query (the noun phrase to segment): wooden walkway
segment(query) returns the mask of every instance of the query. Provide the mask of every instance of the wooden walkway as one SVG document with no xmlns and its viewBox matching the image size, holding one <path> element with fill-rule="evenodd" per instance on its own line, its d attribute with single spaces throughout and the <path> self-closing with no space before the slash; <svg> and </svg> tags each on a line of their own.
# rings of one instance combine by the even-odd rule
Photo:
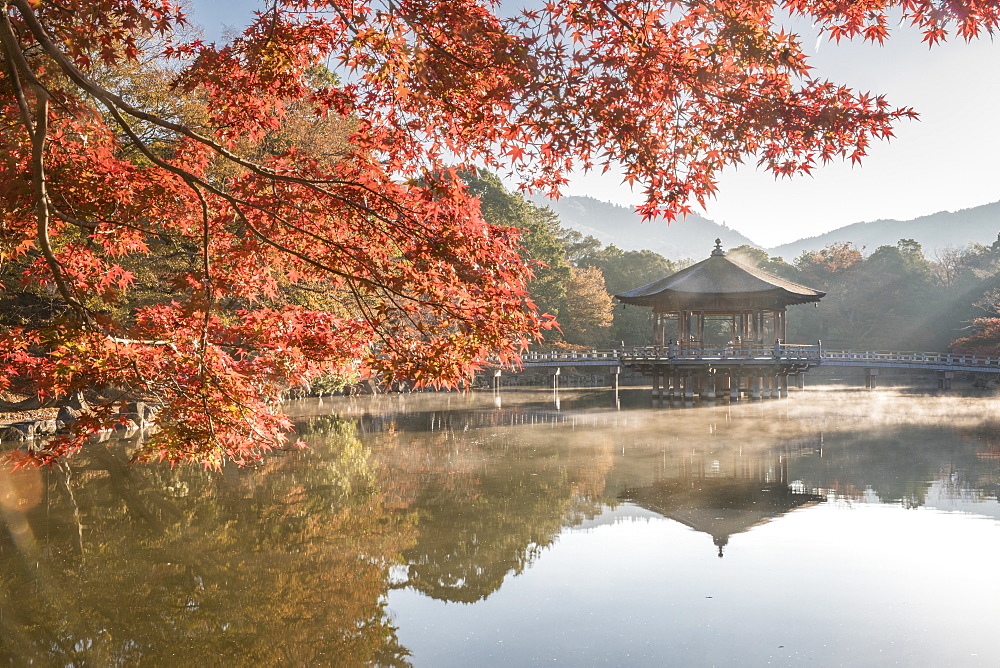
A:
<svg viewBox="0 0 1000 668">
<path fill-rule="evenodd" d="M 811 367 L 817 365 L 865 368 L 888 368 L 939 371 L 965 371 L 989 373 L 1000 373 L 1000 357 L 953 353 L 929 352 L 863 351 L 827 350 L 819 346 L 783 344 L 771 346 L 706 346 L 688 347 L 677 345 L 658 347 L 651 346 L 608 350 L 594 350 L 533 352 L 521 355 L 524 368 L 596 366 L 632 366 L 665 365 L 688 367 L 740 364 L 759 365 L 772 364 Z"/>
</svg>

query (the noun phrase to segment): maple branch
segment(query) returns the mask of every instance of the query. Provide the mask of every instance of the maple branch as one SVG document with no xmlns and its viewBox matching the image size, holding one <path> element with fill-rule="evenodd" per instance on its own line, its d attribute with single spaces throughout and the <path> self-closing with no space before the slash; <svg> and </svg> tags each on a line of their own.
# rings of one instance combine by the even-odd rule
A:
<svg viewBox="0 0 1000 668">
<path fill-rule="evenodd" d="M 374 332 L 385 346 L 392 348 L 392 344 L 386 337 L 381 326 L 375 324 L 379 321 L 371 312 L 362 296 L 352 282 L 348 281 L 347 286 L 355 303 L 358 307 L 366 321 L 370 323 Z"/>
<path fill-rule="evenodd" d="M 443 46 L 432 36 L 418 24 L 407 13 L 399 12 L 398 14 L 406 25 L 410 27 L 416 35 L 431 46 L 433 50 L 467 68 L 472 71 L 477 71 L 481 68 L 459 57 L 451 52 Z M 388 6 L 393 7 L 394 3 L 390 2 Z"/>
<path fill-rule="evenodd" d="M 180 178 L 190 187 L 195 190 L 197 185 L 228 202 L 241 223 L 249 229 L 258 240 L 282 252 L 297 258 L 313 267 L 333 275 L 366 284 L 373 288 L 385 290 L 404 299 L 421 303 L 418 298 L 407 295 L 380 283 L 338 270 L 278 242 L 258 229 L 247 217 L 242 207 L 248 207 L 281 220 L 277 215 L 264 208 L 225 192 L 205 180 L 158 157 L 140 140 L 130 125 L 121 115 L 117 108 L 112 105 L 104 105 L 133 141 L 136 146 L 150 161 Z M 447 305 L 439 304 L 447 309 Z"/>
<path fill-rule="evenodd" d="M 32 183 L 36 202 L 35 204 L 37 223 L 37 239 L 40 249 L 59 292 L 68 305 L 76 311 L 84 325 L 92 325 L 92 319 L 86 309 L 71 292 L 64 278 L 62 266 L 53 251 L 49 234 L 49 200 L 44 162 L 48 123 L 48 93 L 41 89 L 36 89 L 36 119 L 35 134 L 32 144 Z"/>
<path fill-rule="evenodd" d="M 203 256 L 202 261 L 203 265 L 205 298 L 205 314 L 203 320 L 202 343 L 202 355 L 204 355 L 207 345 L 207 340 L 212 304 L 214 299 L 212 287 L 211 264 L 209 252 L 210 235 L 209 214 L 208 204 L 202 192 L 197 188 L 193 188 L 201 206 L 202 214 L 202 250 Z"/>
<path fill-rule="evenodd" d="M 29 137 L 33 141 L 35 132 L 31 119 L 31 115 L 17 69 L 22 69 L 31 80 L 35 79 L 25 58 L 17 43 L 17 39 L 8 16 L 6 12 L 0 12 L 0 46 L 3 50 L 11 79 L 11 84 L 24 124 L 25 129 Z"/>
<path fill-rule="evenodd" d="M 54 44 L 36 18 L 27 0 L 10 0 L 15 4 L 38 43 L 47 54 L 76 85 L 102 102 L 106 107 L 115 106 L 131 116 L 185 136 L 209 148 L 226 159 L 262 177 L 299 184 L 316 190 L 365 212 L 378 216 L 377 212 L 354 201 L 337 195 L 317 184 L 324 183 L 356 187 L 392 205 L 393 201 L 383 194 L 355 181 L 332 180 L 318 181 L 291 176 L 265 167 L 255 162 L 247 160 L 232 152 L 211 138 L 195 131 L 184 125 L 171 122 L 156 115 L 145 112 L 131 105 L 118 95 L 97 84 L 81 72 Z"/>
<path fill-rule="evenodd" d="M 167 340 L 151 340 L 131 339 L 106 335 L 106 339 L 111 342 L 124 345 L 138 345 L 161 346 L 166 346 L 172 348 L 176 353 L 177 351 L 176 345 L 173 341 Z"/>
<path fill-rule="evenodd" d="M 100 223 L 81 220 L 64 213 L 50 201 L 48 204 L 49 208 L 51 214 L 63 221 L 84 229 L 95 230 L 99 227 Z"/>
</svg>

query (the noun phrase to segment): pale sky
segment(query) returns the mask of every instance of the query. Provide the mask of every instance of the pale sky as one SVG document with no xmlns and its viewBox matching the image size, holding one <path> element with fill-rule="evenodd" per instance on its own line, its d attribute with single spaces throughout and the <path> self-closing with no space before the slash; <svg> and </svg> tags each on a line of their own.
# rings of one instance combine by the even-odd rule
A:
<svg viewBox="0 0 1000 668">
<path fill-rule="evenodd" d="M 813 75 L 863 91 L 885 95 L 893 106 L 911 106 L 922 115 L 919 121 L 900 121 L 893 140 L 872 145 L 861 167 L 837 162 L 816 170 L 812 176 L 778 180 L 756 170 L 754 162 L 726 172 L 720 182 L 720 192 L 703 213 L 706 217 L 734 228 L 766 248 L 854 223 L 886 218 L 904 220 L 945 210 L 952 211 L 1000 201 L 1000 131 L 996 126 L 1000 108 L 1000 46 L 986 38 L 970 44 L 951 42 L 928 49 L 914 31 L 895 31 L 884 47 L 858 43 L 833 43 L 802 34 L 802 41 L 813 51 Z M 193 20 L 205 27 L 208 39 L 216 39 L 224 27 L 242 28 L 253 10 L 262 6 L 260 0 L 194 0 Z M 642 193 L 631 191 L 610 173 L 603 175 L 580 175 L 568 187 L 566 195 L 587 195 L 623 205 L 638 204 Z"/>
</svg>

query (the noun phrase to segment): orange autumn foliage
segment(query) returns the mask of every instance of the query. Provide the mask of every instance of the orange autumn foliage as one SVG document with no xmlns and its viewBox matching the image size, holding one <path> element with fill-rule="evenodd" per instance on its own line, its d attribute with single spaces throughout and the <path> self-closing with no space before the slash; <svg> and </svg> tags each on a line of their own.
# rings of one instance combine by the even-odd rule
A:
<svg viewBox="0 0 1000 668">
<path fill-rule="evenodd" d="M 963 39 L 996 30 L 1000 3 L 968 0 L 940 4 L 924 0 L 837 2 L 569 0 L 511 14 L 482 0 L 407 0 L 385 3 L 350 0 L 273 0 L 233 42 L 220 46 L 184 37 L 184 10 L 172 0 L 7 0 L 0 5 L 0 177 L 0 263 L 17 267 L 23 283 L 48 299 L 48 319 L 0 327 L 0 388 L 55 401 L 88 388 L 160 402 L 162 429 L 144 453 L 178 462 L 250 461 L 283 442 L 289 424 L 275 405 L 283 389 L 321 374 L 370 375 L 428 383 L 459 383 L 490 358 L 506 365 L 551 322 L 538 315 L 524 288 L 532 273 L 520 254 L 517 231 L 488 224 L 457 174 L 475 164 L 517 176 L 523 187 L 555 194 L 573 170 L 623 165 L 626 180 L 645 188 L 642 215 L 675 218 L 712 195 L 719 170 L 749 158 L 779 176 L 805 173 L 835 157 L 860 161 L 872 140 L 890 138 L 894 122 L 916 115 L 877 97 L 813 77 L 797 36 L 774 27 L 777 9 L 812 18 L 835 38 L 885 39 L 889 12 L 898 9 L 934 44 L 952 30 Z M 177 93 L 196 97 L 205 108 L 198 125 L 155 113 L 97 73 L 139 61 L 164 63 Z M 331 154 L 268 141 L 304 109 L 350 128 L 342 148 Z M 37 462 L 53 462 L 120 419 L 106 392 L 86 419 L 30 456 Z M 169 253 L 188 260 L 160 266 L 163 298 L 124 310 L 144 257 L 154 263 Z M 306 74 L 323 62 L 343 79 L 318 82 Z M 305 304 L 287 297 L 295 288 L 333 296 Z"/>
</svg>

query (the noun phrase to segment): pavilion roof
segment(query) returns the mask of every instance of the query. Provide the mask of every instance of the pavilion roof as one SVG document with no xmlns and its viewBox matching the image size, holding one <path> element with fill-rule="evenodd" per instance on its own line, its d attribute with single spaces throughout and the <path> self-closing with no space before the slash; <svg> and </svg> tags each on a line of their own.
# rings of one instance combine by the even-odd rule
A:
<svg viewBox="0 0 1000 668">
<path fill-rule="evenodd" d="M 769 295 L 786 304 L 806 303 L 819 301 L 826 293 L 774 276 L 726 257 L 718 239 L 716 247 L 709 258 L 671 275 L 640 287 L 615 295 L 622 303 L 649 306 L 665 300 L 683 297 L 689 299 L 701 296 L 715 298 L 724 297 L 737 298 Z"/>
</svg>

